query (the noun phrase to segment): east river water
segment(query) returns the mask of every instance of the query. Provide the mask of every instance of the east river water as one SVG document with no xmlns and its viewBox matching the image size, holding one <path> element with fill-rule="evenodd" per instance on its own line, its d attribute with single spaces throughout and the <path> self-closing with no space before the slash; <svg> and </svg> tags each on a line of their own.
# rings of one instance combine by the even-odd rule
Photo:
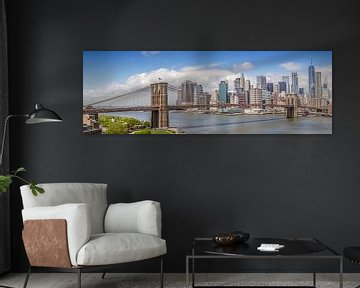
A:
<svg viewBox="0 0 360 288">
<path fill-rule="evenodd" d="M 201 114 L 196 112 L 174 111 L 170 111 L 169 115 L 170 127 L 174 127 L 179 128 L 187 134 L 332 134 L 332 117 L 313 116 L 301 117 L 292 119 L 288 119 L 283 115 L 249 115 Z M 151 116 L 151 112 L 120 112 L 118 113 L 109 113 L 108 115 L 131 117 L 150 122 Z"/>
</svg>

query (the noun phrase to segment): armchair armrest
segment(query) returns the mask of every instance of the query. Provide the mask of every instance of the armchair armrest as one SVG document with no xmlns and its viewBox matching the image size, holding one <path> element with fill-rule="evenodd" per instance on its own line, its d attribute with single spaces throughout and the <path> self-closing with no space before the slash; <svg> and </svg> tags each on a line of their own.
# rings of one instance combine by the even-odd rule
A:
<svg viewBox="0 0 360 288">
<path fill-rule="evenodd" d="M 88 205 L 80 203 L 81 204 L 70 203 L 72 204 L 67 204 L 55 206 L 47 206 L 28 208 L 22 210 L 23 221 L 32 220 L 59 219 L 64 219 L 66 222 L 66 228 L 69 254 L 72 266 L 77 266 L 76 258 L 79 250 L 89 239 L 91 234 L 91 226 L 89 209 Z M 42 237 L 39 235 L 32 241 L 38 241 Z M 50 243 L 44 243 L 48 245 Z"/>
<path fill-rule="evenodd" d="M 146 200 L 138 202 L 130 203 L 123 203 L 113 204 L 109 205 L 108 209 L 106 213 L 105 218 L 104 228 L 106 233 L 119 233 L 123 232 L 132 233 L 140 233 L 153 235 L 161 238 L 161 210 L 160 203 L 154 201 Z"/>
</svg>

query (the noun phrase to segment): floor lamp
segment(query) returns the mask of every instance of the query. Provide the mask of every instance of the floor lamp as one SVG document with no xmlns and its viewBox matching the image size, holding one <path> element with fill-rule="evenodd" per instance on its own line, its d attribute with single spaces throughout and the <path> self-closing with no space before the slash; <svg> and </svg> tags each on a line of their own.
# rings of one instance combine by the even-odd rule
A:
<svg viewBox="0 0 360 288">
<path fill-rule="evenodd" d="M 35 106 L 35 110 L 29 114 L 17 115 L 11 115 L 7 116 L 5 120 L 4 127 L 2 142 L 0 153 L 0 169 L 2 166 L 3 157 L 5 142 L 6 142 L 7 130 L 8 123 L 11 118 L 20 117 L 26 118 L 25 124 L 35 124 L 51 122 L 61 122 L 63 121 L 59 115 L 53 111 L 44 107 L 44 106 L 40 104 L 36 104 Z M 0 284 L 0 287 L 9 288 L 13 288 L 8 286 L 4 286 Z"/>
</svg>

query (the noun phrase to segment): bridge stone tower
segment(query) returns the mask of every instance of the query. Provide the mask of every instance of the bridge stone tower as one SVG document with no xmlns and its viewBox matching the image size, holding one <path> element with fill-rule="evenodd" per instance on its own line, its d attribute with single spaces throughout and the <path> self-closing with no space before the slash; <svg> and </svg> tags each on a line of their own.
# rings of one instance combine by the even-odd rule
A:
<svg viewBox="0 0 360 288">
<path fill-rule="evenodd" d="M 151 128 L 165 128 L 169 127 L 169 120 L 168 97 L 168 83 L 163 82 L 161 83 L 157 83 L 151 84 Z"/>
<path fill-rule="evenodd" d="M 297 118 L 298 116 L 298 98 L 296 94 L 287 94 L 286 97 L 287 116 L 287 118 Z"/>
</svg>

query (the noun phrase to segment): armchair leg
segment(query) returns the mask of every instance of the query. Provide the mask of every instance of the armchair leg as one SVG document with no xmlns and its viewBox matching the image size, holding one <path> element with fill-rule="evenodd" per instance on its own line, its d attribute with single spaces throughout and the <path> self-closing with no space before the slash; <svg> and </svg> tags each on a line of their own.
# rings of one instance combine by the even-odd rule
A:
<svg viewBox="0 0 360 288">
<path fill-rule="evenodd" d="M 163 257 L 161 257 L 160 268 L 161 272 L 160 270 L 160 287 L 163 288 L 164 286 L 163 282 L 164 282 L 163 267 Z"/>
<path fill-rule="evenodd" d="M 31 265 L 30 265 L 27 273 L 23 287 L 24 288 L 28 287 L 27 286 L 28 281 L 31 273 Z"/>
<path fill-rule="evenodd" d="M 81 288 L 81 269 L 77 269 L 77 276 L 78 288 Z"/>
<path fill-rule="evenodd" d="M 107 270 L 105 269 L 102 275 L 101 279 L 105 279 L 105 276 L 107 272 Z"/>
</svg>

